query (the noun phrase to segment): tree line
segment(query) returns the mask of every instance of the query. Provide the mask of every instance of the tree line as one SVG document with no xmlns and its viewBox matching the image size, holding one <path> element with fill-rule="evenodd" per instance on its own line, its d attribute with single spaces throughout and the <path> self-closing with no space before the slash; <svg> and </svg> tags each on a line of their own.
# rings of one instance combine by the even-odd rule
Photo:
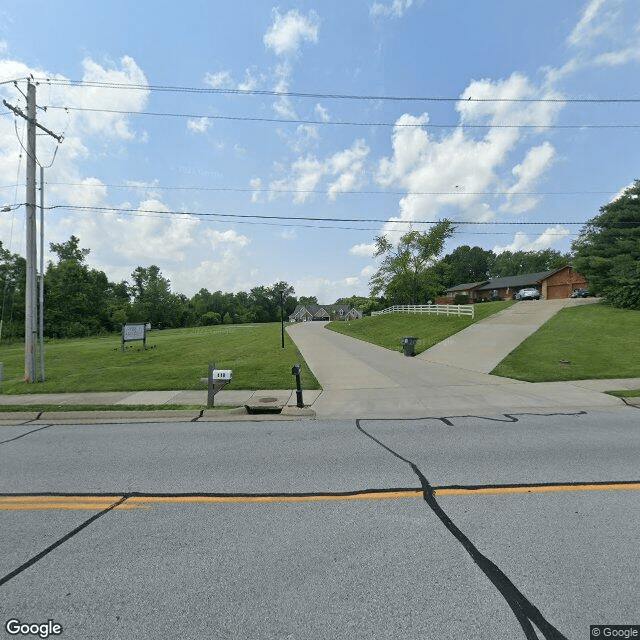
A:
<svg viewBox="0 0 640 640">
<path fill-rule="evenodd" d="M 445 241 L 455 233 L 455 225 L 447 220 L 440 221 L 425 233 L 410 229 L 395 245 L 383 236 L 375 239 L 375 256 L 380 258 L 379 267 L 370 280 L 370 295 L 341 298 L 335 302 L 354 306 L 366 314 L 394 304 L 417 304 L 434 300 L 452 286 L 494 278 L 555 270 L 569 263 L 586 278 L 592 293 L 602 295 L 605 302 L 623 308 L 640 309 L 640 181 L 636 181 L 620 197 L 600 209 L 600 214 L 588 222 L 572 245 L 572 254 L 552 250 L 503 252 L 498 254 L 480 247 L 463 245 L 441 258 Z M 91 250 L 80 247 L 80 239 L 73 235 L 67 242 L 49 244 L 57 259 L 48 264 L 44 277 L 44 332 L 50 338 L 81 337 L 119 332 L 125 322 L 147 322 L 159 329 L 239 323 L 258 323 L 279 321 L 281 298 L 286 319 L 298 304 L 319 303 L 315 297 L 296 297 L 294 288 L 285 281 L 268 286 L 257 286 L 247 292 L 227 293 L 202 288 L 191 298 L 171 290 L 170 282 L 156 265 L 135 268 L 129 281 L 110 282 L 105 273 L 90 267 L 86 262 Z M 24 337 L 26 260 L 6 249 L 0 240 L 0 341 Z"/>
<path fill-rule="evenodd" d="M 640 180 L 636 181 L 617 198 L 600 208 L 600 214 L 588 221 L 571 247 L 572 253 L 561 253 L 554 250 L 503 252 L 499 254 L 477 247 L 462 246 L 440 259 L 445 243 L 455 232 L 455 224 L 446 219 L 435 224 L 426 232 L 411 230 L 404 234 L 395 245 L 384 236 L 375 238 L 375 256 L 381 258 L 380 266 L 371 279 L 371 294 L 394 304 L 416 304 L 435 299 L 450 287 L 494 278 L 555 270 L 570 263 L 585 278 L 592 294 L 600 295 L 605 303 L 621 308 L 640 309 Z"/>
<path fill-rule="evenodd" d="M 72 235 L 67 242 L 50 244 L 50 249 L 57 259 L 49 263 L 44 274 L 44 334 L 50 338 L 65 338 L 107 334 L 120 331 L 123 324 L 129 322 L 149 322 L 154 329 L 173 328 L 256 322 L 270 322 L 279 320 L 282 298 L 285 317 L 292 313 L 298 301 L 294 296 L 294 288 L 285 282 L 278 282 L 270 286 L 257 286 L 246 292 L 233 293 L 211 292 L 203 288 L 190 298 L 172 291 L 170 282 L 156 265 L 135 267 L 129 281 L 111 282 L 104 272 L 91 268 L 86 262 L 91 250 L 80 247 L 80 239 Z M 0 240 L 0 289 L 2 296 L 0 339 L 5 340 L 24 337 L 26 260 L 22 257 L 5 249 Z"/>
</svg>

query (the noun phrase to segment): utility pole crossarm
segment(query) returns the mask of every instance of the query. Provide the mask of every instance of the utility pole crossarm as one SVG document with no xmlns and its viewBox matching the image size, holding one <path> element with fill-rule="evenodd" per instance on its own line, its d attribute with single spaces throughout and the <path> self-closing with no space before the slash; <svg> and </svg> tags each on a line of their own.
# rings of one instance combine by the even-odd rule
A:
<svg viewBox="0 0 640 640">
<path fill-rule="evenodd" d="M 54 138 L 60 143 L 64 140 L 64 136 L 56 134 L 36 121 L 35 123 L 36 127 L 37 127 Z M 23 113 L 21 109 L 10 104 L 5 100 L 3 98 L 3 104 L 17 115 L 28 121 L 28 117 Z"/>
</svg>

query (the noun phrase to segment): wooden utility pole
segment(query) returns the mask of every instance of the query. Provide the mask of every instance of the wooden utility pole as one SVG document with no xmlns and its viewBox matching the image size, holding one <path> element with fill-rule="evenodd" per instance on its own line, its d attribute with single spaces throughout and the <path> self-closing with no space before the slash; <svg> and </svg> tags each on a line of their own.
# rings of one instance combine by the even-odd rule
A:
<svg viewBox="0 0 640 640">
<path fill-rule="evenodd" d="M 61 143 L 63 138 L 53 133 L 45 127 L 37 123 L 36 116 L 36 86 L 28 79 L 27 84 L 27 114 L 3 100 L 5 106 L 27 121 L 27 145 L 26 184 L 26 263 L 25 312 L 25 382 L 31 383 L 36 382 L 36 353 L 35 349 L 37 332 L 37 278 L 36 217 L 36 128 L 41 129 Z"/>
</svg>

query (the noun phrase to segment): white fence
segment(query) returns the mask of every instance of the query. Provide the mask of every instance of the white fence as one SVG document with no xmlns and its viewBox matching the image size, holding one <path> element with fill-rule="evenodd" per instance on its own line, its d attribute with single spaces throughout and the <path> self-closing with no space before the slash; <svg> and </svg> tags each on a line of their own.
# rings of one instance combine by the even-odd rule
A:
<svg viewBox="0 0 640 640">
<path fill-rule="evenodd" d="M 390 313 L 425 313 L 434 314 L 455 315 L 459 316 L 464 315 L 469 315 L 473 320 L 475 316 L 474 309 L 474 305 L 445 305 L 432 304 L 428 305 L 396 305 L 380 311 L 373 311 L 371 314 L 372 316 Z"/>
</svg>

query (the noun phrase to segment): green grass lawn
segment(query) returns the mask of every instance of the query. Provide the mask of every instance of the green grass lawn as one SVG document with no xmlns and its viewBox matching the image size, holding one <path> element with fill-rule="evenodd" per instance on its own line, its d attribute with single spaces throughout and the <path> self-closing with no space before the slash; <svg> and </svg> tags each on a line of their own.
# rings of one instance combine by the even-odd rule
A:
<svg viewBox="0 0 640 640">
<path fill-rule="evenodd" d="M 208 363 L 215 363 L 217 368 L 233 370 L 234 377 L 229 389 L 295 389 L 295 378 L 291 374 L 291 366 L 301 362 L 303 387 L 307 389 L 320 389 L 319 384 L 309 369 L 289 336 L 285 332 L 285 349 L 281 347 L 280 323 L 257 325 L 223 325 L 208 327 L 155 331 L 148 334 L 146 351 L 142 351 L 142 342 L 129 343 L 129 347 L 124 353 L 120 349 L 120 335 L 98 338 L 53 341 L 45 343 L 46 365 L 46 379 L 45 383 L 29 384 L 24 383 L 24 344 L 0 345 L 0 361 L 4 366 L 4 380 L 0 382 L 2 394 L 37 393 L 207 389 L 199 380 L 208 376 Z"/>
<path fill-rule="evenodd" d="M 395 313 L 363 318 L 359 320 L 346 322 L 333 322 L 326 325 L 329 329 L 396 351 L 402 351 L 402 338 L 406 336 L 414 336 L 418 338 L 416 346 L 416 353 L 420 353 L 425 350 L 472 324 L 498 312 L 512 305 L 513 301 L 483 303 L 475 305 L 475 319 L 473 320 L 468 316 L 454 316 L 423 314 Z"/>
<path fill-rule="evenodd" d="M 519 346 L 493 370 L 492 374 L 531 382 L 640 377 L 640 311 L 617 309 L 600 304 L 591 304 L 562 310 Z M 561 359 L 570 364 L 560 364 Z"/>
</svg>

